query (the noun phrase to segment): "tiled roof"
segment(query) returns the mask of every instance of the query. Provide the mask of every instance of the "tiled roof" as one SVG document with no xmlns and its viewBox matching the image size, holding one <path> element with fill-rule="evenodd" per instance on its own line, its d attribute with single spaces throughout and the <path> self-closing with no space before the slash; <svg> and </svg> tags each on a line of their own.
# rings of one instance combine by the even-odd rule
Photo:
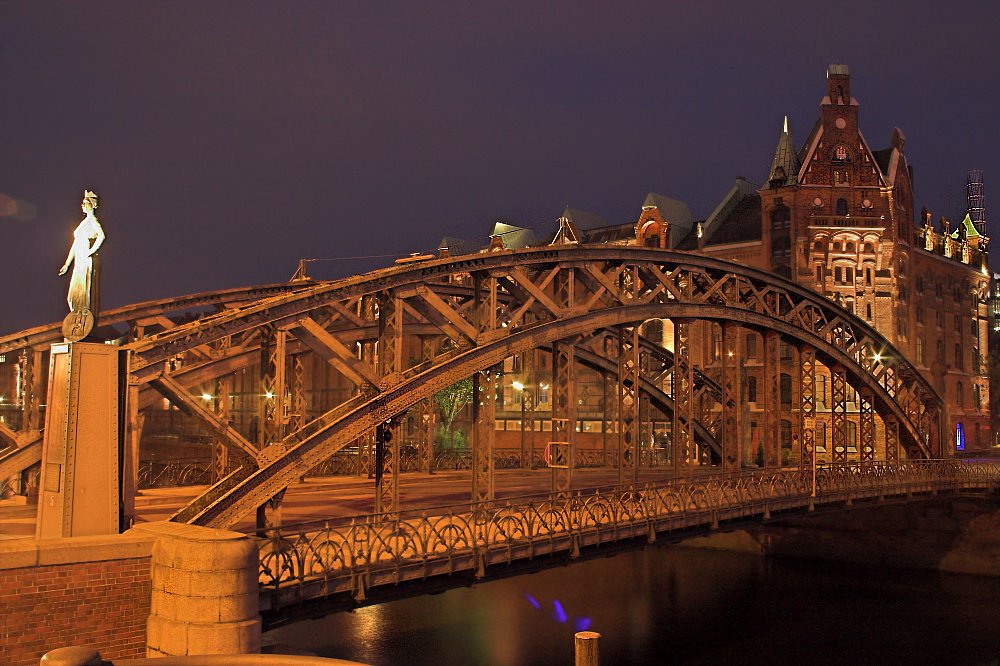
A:
<svg viewBox="0 0 1000 666">
<path fill-rule="evenodd" d="M 653 206 L 657 208 L 662 218 L 670 224 L 670 246 L 675 248 L 694 226 L 693 217 L 686 203 L 666 196 L 650 192 L 643 203 L 643 207 Z"/>
<path fill-rule="evenodd" d="M 603 228 L 609 226 L 607 220 L 601 216 L 596 214 L 574 209 L 567 207 L 563 213 L 563 216 L 568 218 L 572 223 L 576 230 L 582 233 L 592 229 Z"/>
<path fill-rule="evenodd" d="M 761 200 L 759 194 L 754 193 L 741 200 L 730 213 L 715 226 L 715 230 L 711 237 L 706 239 L 705 246 L 742 242 L 761 239 Z"/>
<path fill-rule="evenodd" d="M 449 253 L 453 256 L 476 253 L 485 247 L 487 244 L 454 237 L 446 236 L 438 244 L 438 249 L 447 249 Z"/>
</svg>

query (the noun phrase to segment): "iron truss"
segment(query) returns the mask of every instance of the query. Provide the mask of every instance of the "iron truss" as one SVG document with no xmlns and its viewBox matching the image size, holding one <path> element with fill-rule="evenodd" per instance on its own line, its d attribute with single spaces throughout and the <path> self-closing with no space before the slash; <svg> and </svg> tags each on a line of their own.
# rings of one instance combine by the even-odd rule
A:
<svg viewBox="0 0 1000 666">
<path fill-rule="evenodd" d="M 728 347 L 733 326 L 764 333 L 767 367 L 764 394 L 768 406 L 778 401 L 777 346 L 780 341 L 797 347 L 806 378 L 819 360 L 834 378 L 834 454 L 846 424 L 839 418 L 849 384 L 863 397 L 862 442 L 870 451 L 875 413 L 886 423 L 886 437 L 917 459 L 940 454 L 942 400 L 915 368 L 868 324 L 815 293 L 773 275 L 708 257 L 630 247 L 565 246 L 461 256 L 384 269 L 334 282 L 301 285 L 129 341 L 129 420 L 135 432 L 140 407 L 163 394 L 196 416 L 247 463 L 215 485 L 174 519 L 227 528 L 280 493 L 288 484 L 351 443 L 369 441 L 377 459 L 378 495 L 386 511 L 398 511 L 394 488 L 399 438 L 391 435 L 397 418 L 458 380 L 475 375 L 477 392 L 495 391 L 495 367 L 506 358 L 540 348 L 551 349 L 553 361 L 553 489 L 565 493 L 572 475 L 573 427 L 560 432 L 560 419 L 573 420 L 572 367 L 581 361 L 615 377 L 619 442 L 616 453 L 624 482 L 635 466 L 638 417 L 645 400 L 657 400 L 674 414 L 673 437 L 685 447 L 672 461 L 680 475 L 706 455 L 720 456 L 719 432 L 739 426 L 738 363 L 724 364 L 722 382 L 712 382 L 692 366 L 690 325 L 705 321 L 723 324 Z M 224 420 L 185 395 L 190 387 L 252 364 L 261 367 L 260 427 L 257 442 L 229 428 Z M 356 386 L 355 396 L 307 423 L 294 419 L 294 355 L 305 352 L 318 354 Z M 491 496 L 492 427 L 490 406 L 477 410 L 473 453 L 476 495 L 486 501 Z M 653 353 L 636 331 L 644 321 L 656 318 L 674 321 L 674 354 Z M 776 464 L 776 428 L 765 430 L 767 464 Z M 703 424 L 703 403 L 714 403 L 722 413 L 717 423 Z M 414 357 L 403 352 L 407 341 L 419 338 L 426 352 Z M 171 370 L 171 359 L 186 358 L 181 370 Z M 807 406 L 803 419 L 814 418 Z"/>
</svg>

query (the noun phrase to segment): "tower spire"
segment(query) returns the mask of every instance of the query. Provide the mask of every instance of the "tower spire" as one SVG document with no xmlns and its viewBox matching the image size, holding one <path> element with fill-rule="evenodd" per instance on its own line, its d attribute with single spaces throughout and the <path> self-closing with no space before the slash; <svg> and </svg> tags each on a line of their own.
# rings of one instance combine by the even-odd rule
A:
<svg viewBox="0 0 1000 666">
<path fill-rule="evenodd" d="M 797 178 L 800 165 L 797 153 L 794 147 L 789 127 L 788 116 L 784 115 L 783 128 L 777 145 L 768 180 L 770 187 L 774 188 L 797 184 Z"/>
</svg>

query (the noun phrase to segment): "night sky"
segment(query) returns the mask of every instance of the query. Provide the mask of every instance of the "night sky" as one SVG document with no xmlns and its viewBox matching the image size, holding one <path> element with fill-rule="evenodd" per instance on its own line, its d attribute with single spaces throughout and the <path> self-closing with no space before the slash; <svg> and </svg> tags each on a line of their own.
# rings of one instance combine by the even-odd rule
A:
<svg viewBox="0 0 1000 666">
<path fill-rule="evenodd" d="M 874 150 L 888 146 L 893 126 L 902 127 L 915 177 L 915 205 L 955 220 L 964 215 L 966 171 L 984 170 L 992 236 L 1000 238 L 1000 76 L 1000 2 L 932 2 L 510 2 L 61 2 L 0 0 L 0 280 L 4 292 L 0 334 L 63 318 L 68 278 L 56 275 L 70 244 L 85 186 L 102 196 L 98 214 L 108 236 L 102 255 L 102 305 L 107 308 L 158 297 L 289 279 L 299 259 L 392 255 L 317 263 L 314 274 L 328 278 L 389 264 L 394 256 L 433 250 L 444 235 L 484 240 L 496 217 L 527 227 L 553 221 L 567 204 L 621 223 L 635 220 L 647 191 L 686 200 L 697 220 L 709 214 L 739 174 L 760 185 L 767 174 L 785 113 L 800 146 L 817 116 L 829 62 L 849 64 L 863 132 Z"/>
</svg>

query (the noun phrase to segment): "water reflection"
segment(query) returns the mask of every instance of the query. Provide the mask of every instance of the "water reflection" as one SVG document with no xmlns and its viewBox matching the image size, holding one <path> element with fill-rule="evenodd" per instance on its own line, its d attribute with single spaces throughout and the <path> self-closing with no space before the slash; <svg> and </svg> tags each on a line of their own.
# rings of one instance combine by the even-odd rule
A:
<svg viewBox="0 0 1000 666">
<path fill-rule="evenodd" d="M 778 562 L 751 555 L 689 549 L 662 545 L 534 573 L 365 608 L 286 626 L 265 634 L 265 642 L 286 644 L 320 654 L 379 664 L 485 664 L 503 666 L 573 663 L 572 635 L 583 621 L 602 634 L 601 649 L 604 664 L 717 663 L 995 663 L 1000 654 L 1000 581 L 908 571 L 888 571 L 810 562 Z"/>
</svg>

